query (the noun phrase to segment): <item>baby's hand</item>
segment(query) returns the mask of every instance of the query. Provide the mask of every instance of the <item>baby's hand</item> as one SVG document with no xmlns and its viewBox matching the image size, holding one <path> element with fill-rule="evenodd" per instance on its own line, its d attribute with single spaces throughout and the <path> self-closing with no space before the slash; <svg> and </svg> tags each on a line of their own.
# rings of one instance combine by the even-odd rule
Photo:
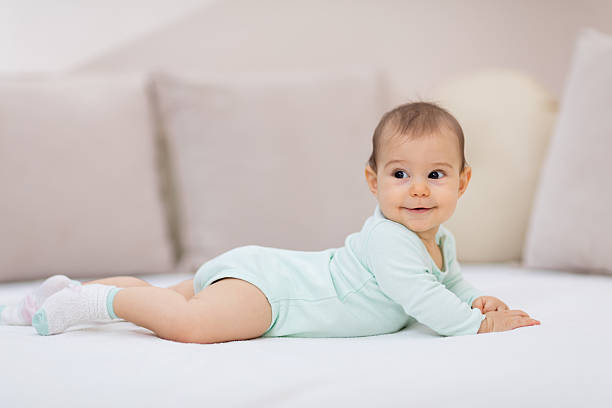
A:
<svg viewBox="0 0 612 408">
<path fill-rule="evenodd" d="M 481 322 L 481 326 L 477 333 L 483 333 L 512 330 L 513 329 L 524 326 L 539 325 L 540 321 L 530 318 L 526 312 L 519 310 L 502 310 L 500 311 L 491 311 L 486 313 L 486 318 Z"/>
<path fill-rule="evenodd" d="M 485 314 L 490 311 L 494 311 L 509 310 L 509 307 L 503 302 L 499 299 L 495 297 L 491 296 L 482 296 L 475 299 L 470 307 L 480 309 L 483 314 Z"/>
</svg>

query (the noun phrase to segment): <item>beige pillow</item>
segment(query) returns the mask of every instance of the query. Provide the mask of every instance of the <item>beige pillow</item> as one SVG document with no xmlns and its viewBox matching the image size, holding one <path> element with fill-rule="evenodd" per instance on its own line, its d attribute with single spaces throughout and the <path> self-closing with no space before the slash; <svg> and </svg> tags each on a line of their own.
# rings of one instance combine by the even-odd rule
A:
<svg viewBox="0 0 612 408">
<path fill-rule="evenodd" d="M 465 194 L 460 198 L 454 215 L 444 224 L 456 235 L 458 260 L 468 262 L 520 262 L 530 210 L 543 155 L 553 129 L 557 108 L 554 98 L 540 85 L 524 74 L 511 70 L 489 69 L 451 81 L 437 90 L 437 101 L 458 119 L 464 132 L 466 161 L 472 168 L 472 178 Z"/>
<path fill-rule="evenodd" d="M 296 250 L 314 251 L 343 246 L 346 236 L 359 230 L 376 205 L 375 197 L 368 190 L 364 172 L 371 149 L 371 136 L 381 115 L 388 108 L 382 76 L 376 72 L 355 70 L 341 73 L 268 73 L 220 76 L 186 74 L 175 76 L 159 73 L 155 80 L 155 88 L 169 149 L 172 172 L 175 176 L 180 218 L 180 235 L 184 254 L 179 272 L 192 272 L 205 261 L 235 247 L 250 244 Z"/>
<path fill-rule="evenodd" d="M 159 184 L 155 164 L 154 137 L 146 91 L 147 81 L 141 74 L 108 76 L 94 75 L 59 75 L 0 78 L 0 185 L 2 189 L 0 204 L 0 281 L 36 279 L 56 274 L 65 274 L 72 278 L 109 276 L 127 274 L 169 272 L 173 266 L 172 248 L 168 239 L 166 220 L 160 198 Z"/>
<path fill-rule="evenodd" d="M 612 181 L 610 177 L 610 156 L 612 152 L 612 37 L 591 29 L 583 29 L 578 37 L 561 103 L 559 118 L 539 180 L 539 188 L 536 196 L 525 247 L 524 265 L 529 267 L 598 272 L 612 274 Z"/>
</svg>

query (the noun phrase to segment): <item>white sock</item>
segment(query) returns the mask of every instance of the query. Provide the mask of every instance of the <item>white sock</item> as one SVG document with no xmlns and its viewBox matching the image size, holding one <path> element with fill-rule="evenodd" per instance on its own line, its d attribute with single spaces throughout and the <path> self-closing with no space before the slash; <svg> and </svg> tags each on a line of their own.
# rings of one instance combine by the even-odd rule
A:
<svg viewBox="0 0 612 408">
<path fill-rule="evenodd" d="M 34 315 L 32 321 L 33 326 L 40 335 L 47 335 L 60 333 L 69 327 L 77 324 L 95 321 L 110 321 L 118 318 L 114 313 L 112 302 L 116 293 L 121 289 L 114 286 L 98 284 L 90 284 L 78 286 L 69 286 L 49 297 Z"/>
<path fill-rule="evenodd" d="M 55 275 L 48 278 L 36 289 L 32 291 L 22 298 L 17 304 L 9 305 L 0 305 L 0 324 L 9 325 L 31 325 L 32 317 L 48 297 L 70 285 L 81 285 L 79 281 L 72 280 L 64 275 Z"/>
</svg>

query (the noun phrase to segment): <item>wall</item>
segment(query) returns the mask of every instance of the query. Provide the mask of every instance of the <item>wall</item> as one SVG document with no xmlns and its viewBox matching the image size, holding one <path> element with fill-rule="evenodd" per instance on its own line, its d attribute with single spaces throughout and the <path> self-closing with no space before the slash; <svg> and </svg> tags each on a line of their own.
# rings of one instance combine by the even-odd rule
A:
<svg viewBox="0 0 612 408">
<path fill-rule="evenodd" d="M 128 41 L 145 35 L 168 24 L 198 8 L 205 8 L 212 0 L 120 0 L 95 1 L 89 0 L 49 0 L 45 1 L 25 0 L 0 0 L 0 73 L 15 72 L 43 72 L 67 70 L 96 56 L 106 53 Z"/>
<path fill-rule="evenodd" d="M 398 98 L 428 97 L 433 87 L 445 79 L 488 67 L 514 68 L 531 74 L 556 97 L 560 95 L 578 30 L 587 26 L 612 34 L 612 2 L 605 0 L 567 1 L 521 1 L 509 2 L 504 0 L 426 1 L 259 0 L 228 0 L 205 7 L 152 34 L 126 44 L 81 66 L 79 70 L 127 70 L 156 69 L 227 72 L 269 70 L 295 70 L 366 65 L 375 65 L 385 68 L 394 78 Z"/>
</svg>

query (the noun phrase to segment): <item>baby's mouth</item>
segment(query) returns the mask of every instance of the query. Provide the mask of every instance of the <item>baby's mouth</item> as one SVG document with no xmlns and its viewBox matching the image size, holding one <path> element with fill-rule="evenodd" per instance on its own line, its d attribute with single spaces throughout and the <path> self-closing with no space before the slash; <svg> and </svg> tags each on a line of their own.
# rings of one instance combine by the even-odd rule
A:
<svg viewBox="0 0 612 408">
<path fill-rule="evenodd" d="M 435 207 L 417 207 L 413 208 L 404 208 L 407 210 L 411 213 L 414 213 L 419 214 L 428 212 Z"/>
</svg>

